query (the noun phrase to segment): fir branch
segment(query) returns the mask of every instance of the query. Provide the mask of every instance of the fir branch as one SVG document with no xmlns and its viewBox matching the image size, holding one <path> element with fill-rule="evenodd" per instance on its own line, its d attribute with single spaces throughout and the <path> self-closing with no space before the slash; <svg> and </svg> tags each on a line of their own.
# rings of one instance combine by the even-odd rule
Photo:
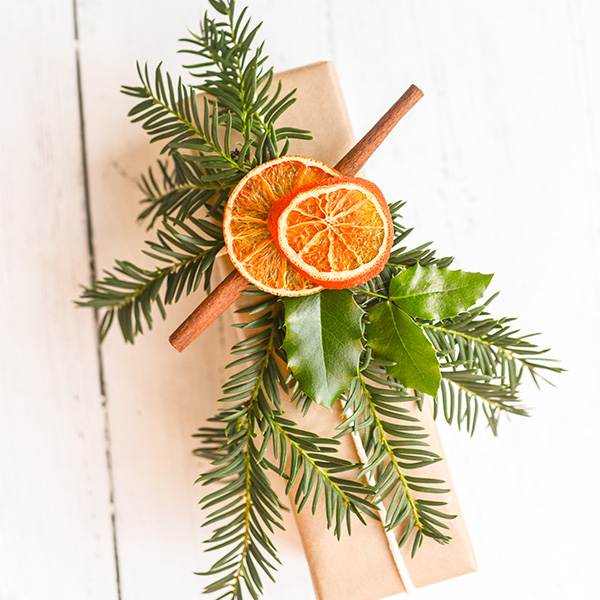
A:
<svg viewBox="0 0 600 600">
<path fill-rule="evenodd" d="M 205 593 L 226 590 L 221 598 L 243 598 L 243 588 L 254 598 L 258 598 L 263 589 L 260 571 L 271 578 L 278 560 L 275 548 L 267 533 L 283 527 L 279 501 L 266 476 L 264 458 L 265 442 L 258 448 L 254 440 L 264 427 L 264 415 L 272 411 L 265 389 L 265 382 L 277 377 L 278 368 L 272 356 L 277 332 L 274 322 L 273 301 L 260 316 L 249 323 L 250 327 L 258 322 L 265 322 L 263 331 L 249 340 L 243 340 L 234 346 L 233 352 L 242 355 L 228 367 L 251 363 L 232 376 L 223 388 L 225 395 L 221 401 L 228 405 L 220 411 L 219 420 L 225 424 L 222 428 L 205 429 L 200 434 L 204 441 L 212 444 L 211 454 L 219 456 L 213 462 L 214 469 L 201 475 L 199 480 L 203 485 L 216 484 L 221 485 L 216 491 L 204 496 L 200 503 L 205 509 L 213 509 L 203 526 L 219 524 L 207 542 L 211 550 L 227 550 L 205 575 L 220 575 L 219 579 L 206 587 Z M 222 440 L 226 443 L 216 450 Z"/>
<path fill-rule="evenodd" d="M 403 403 L 415 401 L 415 397 L 411 395 L 398 383 L 389 378 L 383 369 L 372 364 L 363 368 L 359 376 L 353 383 L 346 397 L 345 416 L 343 433 L 361 433 L 368 460 L 362 471 L 372 482 L 376 492 L 373 501 L 387 504 L 385 528 L 391 530 L 402 525 L 405 531 L 399 543 L 403 545 L 413 536 L 412 551 L 414 556 L 424 537 L 430 537 L 441 543 L 446 543 L 451 539 L 440 530 L 448 526 L 434 518 L 427 500 L 417 498 L 414 492 L 445 493 L 450 490 L 439 487 L 444 481 L 411 476 L 404 471 L 417 468 L 423 468 L 442 460 L 439 456 L 427 448 L 427 435 L 418 418 L 410 415 Z M 449 519 L 454 517 L 437 510 L 437 517 Z M 443 506 L 445 502 L 439 501 L 435 506 Z"/>
<path fill-rule="evenodd" d="M 200 36 L 190 31 L 191 37 L 182 40 L 190 45 L 181 51 L 200 61 L 185 66 L 200 82 L 195 88 L 217 98 L 222 112 L 232 115 L 232 127 L 243 135 L 245 142 L 253 137 L 257 139 L 257 164 L 286 153 L 289 139 L 313 139 L 308 131 L 292 127 L 276 128 L 275 124 L 280 115 L 295 102 L 295 89 L 281 98 L 282 87 L 280 82 L 273 95 L 269 96 L 274 78 L 273 68 L 265 69 L 264 44 L 260 44 L 252 53 L 251 49 L 261 25 L 252 27 L 245 8 L 237 15 L 235 1 L 222 4 L 217 10 L 227 19 L 216 21 L 205 16 L 201 26 Z M 279 151 L 278 146 L 283 140 L 285 149 Z"/>
<path fill-rule="evenodd" d="M 285 416 L 281 405 L 280 390 L 288 390 L 277 362 L 282 342 L 282 307 L 277 298 L 252 289 L 248 293 L 256 297 L 256 302 L 238 311 L 250 317 L 236 326 L 253 333 L 233 346 L 231 353 L 234 359 L 226 368 L 238 368 L 223 389 L 225 394 L 222 400 L 226 405 L 211 422 L 222 424 L 203 428 L 196 435 L 202 442 L 196 454 L 210 460 L 214 469 L 198 479 L 204 484 L 219 484 L 221 489 L 203 498 L 200 505 L 214 510 L 208 515 L 206 525 L 219 525 L 209 542 L 213 549 L 227 551 L 206 574 L 222 576 L 205 591 L 227 590 L 223 597 L 241 598 L 242 586 L 254 597 L 263 590 L 259 571 L 271 577 L 278 556 L 264 529 L 273 532 L 275 527 L 281 527 L 280 507 L 264 472 L 271 469 L 286 479 L 288 493 L 296 487 L 295 500 L 299 512 L 311 501 L 313 513 L 320 500 L 324 499 L 328 525 L 339 538 L 344 522 L 350 531 L 352 515 L 364 523 L 363 512 L 375 517 L 374 507 L 368 499 L 374 491 L 367 484 L 338 476 L 357 469 L 358 465 L 335 456 L 339 442 L 302 430 Z M 275 464 L 264 456 L 270 447 L 275 458 Z"/>
<path fill-rule="evenodd" d="M 250 20 L 245 20 L 247 6 L 238 17 L 235 13 L 235 2 L 231 2 L 222 14 L 228 18 L 223 22 L 217 22 L 205 15 L 201 28 L 201 35 L 190 32 L 192 37 L 181 40 L 191 46 L 179 51 L 204 61 L 199 63 L 183 65 L 194 76 L 202 81 L 195 87 L 201 91 L 220 98 L 221 106 L 235 114 L 235 127 L 240 133 L 261 135 L 267 128 L 258 113 L 254 124 L 253 119 L 259 108 L 255 103 L 257 89 L 266 82 L 270 84 L 272 80 L 272 69 L 265 73 L 261 70 L 262 63 L 263 45 L 259 46 L 251 57 L 250 50 L 260 26 L 250 29 Z"/>
<path fill-rule="evenodd" d="M 211 215 L 215 212 L 214 208 L 223 205 L 231 190 L 229 183 L 209 181 L 205 179 L 205 173 L 195 164 L 185 160 L 179 152 L 173 150 L 167 160 L 157 160 L 157 167 L 161 177 L 157 177 L 154 170 L 150 167 L 146 175 L 142 174 L 139 186 L 145 197 L 141 202 L 145 207 L 138 217 L 139 222 L 149 219 L 148 229 L 152 228 L 157 220 L 169 216 L 173 216 L 178 220 L 183 220 L 188 216 L 196 214 L 202 207 L 206 207 Z"/>
<path fill-rule="evenodd" d="M 263 591 L 260 570 L 272 579 L 272 572 L 279 561 L 268 532 L 273 532 L 275 527 L 283 528 L 279 502 L 260 464 L 260 451 L 254 442 L 255 426 L 252 408 L 247 408 L 247 414 L 235 422 L 240 434 L 227 442 L 232 446 L 228 453 L 215 470 L 202 475 L 200 479 L 203 484 L 221 483 L 224 478 L 233 479 L 217 491 L 204 496 L 201 503 L 205 508 L 217 506 L 202 525 L 218 525 L 207 543 L 212 546 L 209 550 L 220 550 L 225 547 L 227 551 L 204 575 L 220 575 L 219 579 L 206 586 L 205 593 L 227 590 L 221 598 L 243 598 L 243 587 L 256 599 Z"/>
<path fill-rule="evenodd" d="M 515 319 L 506 317 L 498 319 L 491 318 L 486 309 L 496 294 L 481 305 L 453 318 L 435 322 L 417 321 L 437 351 L 442 369 L 442 384 L 434 405 L 437 414 L 439 401 L 441 401 L 446 422 L 452 423 L 455 419 L 459 428 L 464 421 L 467 431 L 473 435 L 480 407 L 482 409 L 493 433 L 497 435 L 499 415 L 506 413 L 527 416 L 527 411 L 520 404 L 517 392 L 521 384 L 524 372 L 528 372 L 536 384 L 541 380 L 547 381 L 541 372 L 561 373 L 563 369 L 554 365 L 544 356 L 550 350 L 541 348 L 530 341 L 531 335 L 519 335 L 519 331 L 510 327 Z"/>
<path fill-rule="evenodd" d="M 234 186 L 237 178 L 248 170 L 241 162 L 231 157 L 231 149 L 228 145 L 232 123 L 228 115 L 221 116 L 218 111 L 218 101 L 210 101 L 204 95 L 202 111 L 198 105 L 196 93 L 183 84 L 180 77 L 175 85 L 169 73 L 163 74 L 160 63 L 156 68 L 152 79 L 146 64 L 144 69 L 138 63 L 138 74 L 143 86 L 123 86 L 122 92 L 141 100 L 129 113 L 133 123 L 140 122 L 151 137 L 150 143 L 167 140 L 163 146 L 161 154 L 171 150 L 187 149 L 201 153 L 197 156 L 186 155 L 186 159 L 195 161 L 200 165 L 206 167 L 217 180 L 228 181 Z M 222 132 L 224 136 L 224 143 L 219 139 Z"/>
<path fill-rule="evenodd" d="M 105 271 L 104 277 L 83 290 L 77 305 L 104 309 L 100 324 L 99 334 L 101 341 L 106 337 L 116 315 L 125 341 L 133 343 L 135 336 L 143 332 L 146 325 L 151 330 L 153 323 L 153 307 L 157 306 L 162 317 L 166 317 L 165 305 L 177 302 L 184 292 L 187 296 L 197 290 L 203 282 L 205 291 L 210 290 L 210 277 L 216 256 L 223 247 L 222 230 L 207 220 L 189 218 L 187 224 L 180 221 L 164 222 L 164 229 L 157 232 L 157 240 L 146 242 L 148 249 L 144 253 L 163 264 L 152 269 L 141 268 L 128 261 L 117 260 L 114 272 Z"/>
<path fill-rule="evenodd" d="M 141 203 L 150 205 L 140 213 L 139 219 L 151 217 L 150 228 L 159 216 L 170 216 L 177 210 L 177 218 L 182 220 L 194 214 L 201 206 L 209 205 L 209 216 L 219 217 L 222 212 L 222 207 L 232 189 L 242 177 L 254 164 L 248 154 L 251 147 L 257 145 L 253 139 L 245 140 L 241 148 L 231 149 L 232 114 L 219 112 L 217 99 L 210 101 L 203 95 L 201 108 L 195 90 L 184 85 L 180 77 L 175 85 L 170 75 L 162 72 L 161 65 L 157 66 L 153 77 L 149 75 L 148 65 L 143 70 L 138 63 L 138 72 L 142 86 L 123 86 L 122 92 L 141 100 L 129 113 L 133 122 L 141 122 L 143 128 L 152 136 L 150 142 L 163 141 L 162 154 L 167 152 L 173 161 L 173 173 L 169 172 L 164 162 L 159 161 L 158 165 L 163 176 L 163 186 L 158 185 L 151 170 L 142 179 L 140 185 L 146 196 Z"/>
<path fill-rule="evenodd" d="M 550 349 L 541 349 L 529 339 L 537 334 L 519 336 L 519 330 L 513 329 L 510 324 L 516 319 L 506 317 L 498 319 L 491 318 L 486 309 L 497 294 L 495 294 L 484 303 L 456 317 L 435 323 L 420 323 L 432 341 L 438 344 L 450 361 L 464 361 L 467 368 L 476 368 L 482 373 L 494 378 L 498 377 L 503 383 L 514 389 L 519 385 L 523 370 L 527 371 L 537 384 L 539 379 L 547 381 L 539 372 L 543 371 L 558 373 L 563 372 L 562 368 L 549 364 L 555 361 L 543 357 Z"/>
<path fill-rule="evenodd" d="M 312 500 L 312 513 L 315 514 L 320 499 L 324 498 L 327 527 L 333 530 L 335 536 L 340 539 L 344 522 L 349 534 L 351 533 L 351 519 L 353 514 L 363 525 L 367 525 L 362 512 L 377 519 L 374 505 L 368 499 L 375 491 L 354 475 L 350 478 L 338 477 L 337 474 L 358 471 L 359 465 L 333 455 L 339 442 L 336 440 L 323 438 L 311 432 L 300 429 L 297 424 L 281 416 L 274 416 L 270 423 L 273 432 L 279 434 L 279 443 L 275 443 L 276 459 L 279 458 L 279 464 L 271 465 L 273 469 L 287 480 L 286 494 L 290 493 L 298 479 L 294 500 L 299 514 L 308 502 Z"/>
<path fill-rule="evenodd" d="M 437 416 L 439 403 L 442 402 L 445 420 L 451 424 L 455 419 L 459 429 L 465 424 L 467 432 L 474 434 L 480 405 L 495 436 L 497 434 L 499 417 L 501 413 L 508 413 L 523 416 L 528 416 L 528 412 L 519 403 L 519 399 L 512 390 L 473 370 L 457 369 L 455 370 L 441 370 L 442 379 L 439 392 L 434 401 L 434 415 Z"/>
<path fill-rule="evenodd" d="M 202 83 L 195 86 L 185 86 L 180 77 L 175 83 L 168 73 L 164 74 L 159 63 L 151 77 L 147 64 L 143 69 L 137 64 L 141 86 L 123 86 L 122 92 L 140 100 L 129 113 L 133 123 L 138 121 L 151 136 L 151 142 L 163 142 L 161 153 L 168 153 L 174 162 L 170 170 L 162 160 L 157 163 L 163 177 L 163 185 L 158 185 L 152 169 L 142 178 L 140 186 L 145 194 L 140 220 L 150 219 L 149 227 L 153 226 L 158 218 L 175 215 L 181 221 L 206 205 L 209 209 L 209 216 L 219 218 L 230 191 L 247 171 L 259 164 L 286 153 L 291 139 L 312 139 L 308 131 L 292 127 L 276 128 L 276 121 L 295 101 L 295 90 L 281 97 L 281 84 L 271 93 L 274 76 L 273 69 L 263 70 L 264 58 L 262 44 L 252 54 L 251 49 L 259 27 L 251 28 L 244 9 L 237 17 L 235 2 L 214 2 L 213 7 L 228 19 L 220 22 L 205 15 L 199 35 L 190 32 L 192 37 L 181 41 L 191 44 L 191 48 L 180 50 L 201 59 L 200 63 L 185 65 Z M 237 131 L 240 139 L 233 144 L 231 134 Z M 199 107 L 197 91 L 204 93 Z"/>
<path fill-rule="evenodd" d="M 540 371 L 560 373 L 563 369 L 552 365 L 544 356 L 549 350 L 540 348 L 530 341 L 531 335 L 519 335 L 519 331 L 511 328 L 512 318 L 492 319 L 486 310 L 495 295 L 484 303 L 450 319 L 439 321 L 415 320 L 436 350 L 440 363 L 442 378 L 439 392 L 434 401 L 434 413 L 436 418 L 441 404 L 445 419 L 450 423 L 456 422 L 460 430 L 463 425 L 473 435 L 478 415 L 483 412 L 494 434 L 497 434 L 499 415 L 507 413 L 526 416 L 527 412 L 520 402 L 517 393 L 525 371 L 529 372 L 536 384 L 541 380 L 547 381 Z M 398 202 L 390 206 L 396 234 L 393 250 L 385 268 L 378 276 L 365 284 L 354 289 L 358 304 L 367 312 L 388 298 L 390 279 L 403 269 L 419 264 L 423 266 L 449 267 L 453 259 L 449 257 L 438 258 L 429 243 L 410 250 L 404 242 L 412 230 L 403 228 L 399 211 L 404 203 Z"/>
</svg>

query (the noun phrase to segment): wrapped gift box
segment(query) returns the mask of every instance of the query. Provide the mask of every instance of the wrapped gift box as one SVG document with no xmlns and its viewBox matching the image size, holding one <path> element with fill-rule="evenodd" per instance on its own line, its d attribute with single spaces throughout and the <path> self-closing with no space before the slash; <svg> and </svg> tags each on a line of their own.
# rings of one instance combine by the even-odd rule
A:
<svg viewBox="0 0 600 600">
<path fill-rule="evenodd" d="M 459 516 L 448 523 L 452 540 L 448 545 L 441 545 L 429 538 L 425 538 L 423 545 L 414 558 L 410 558 L 411 544 L 406 544 L 399 552 L 380 522 L 370 519 L 366 527 L 356 523 L 350 536 L 346 534 L 338 541 L 327 528 L 324 506 L 319 506 L 314 516 L 309 509 L 294 514 L 318 600 L 378 600 L 404 592 L 413 585 L 417 588 L 475 571 L 476 565 L 472 546 L 454 490 L 442 497 L 448 503 L 447 512 Z M 354 136 L 333 63 L 321 62 L 281 73 L 278 77 L 282 82 L 284 93 L 297 88 L 297 101 L 282 117 L 278 124 L 309 129 L 313 133 L 314 141 L 294 141 L 288 153 L 311 156 L 334 166 L 354 144 Z M 316 404 L 304 415 L 286 398 L 282 398 L 286 416 L 295 421 L 300 428 L 312 431 L 324 437 L 333 437 L 341 420 L 341 407 L 338 402 L 332 411 Z M 432 450 L 443 457 L 443 450 L 430 408 L 426 404 L 421 412 L 415 402 L 410 410 L 416 413 L 429 434 L 428 442 Z M 443 479 L 452 487 L 446 460 L 414 471 L 413 475 Z M 338 452 L 341 457 L 358 462 L 359 456 L 355 440 L 349 435 L 342 438 Z M 218 262 L 217 276 L 224 278 L 233 267 L 224 255 Z M 235 307 L 239 308 L 252 302 L 251 297 L 242 296 Z M 238 330 L 240 336 L 247 334 L 245 330 Z M 236 315 L 238 322 L 244 317 Z"/>
</svg>

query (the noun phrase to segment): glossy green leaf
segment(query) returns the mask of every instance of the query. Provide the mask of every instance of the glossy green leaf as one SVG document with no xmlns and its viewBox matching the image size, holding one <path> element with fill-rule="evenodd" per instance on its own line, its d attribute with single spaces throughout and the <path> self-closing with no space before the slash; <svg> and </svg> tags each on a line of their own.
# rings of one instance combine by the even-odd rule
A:
<svg viewBox="0 0 600 600">
<path fill-rule="evenodd" d="M 418 264 L 410 268 L 405 269 L 391 279 L 389 293 L 394 303 L 411 316 L 426 319 L 442 319 L 455 316 L 471 307 L 483 295 L 493 276 L 484 274 L 438 268 L 434 266 L 425 267 Z"/>
<path fill-rule="evenodd" d="M 409 315 L 390 302 L 384 302 L 371 309 L 366 328 L 366 335 L 367 345 L 371 347 L 376 359 L 393 362 L 393 365 L 386 366 L 387 372 L 398 379 L 405 387 L 414 389 L 435 397 L 440 384 L 440 372 L 435 350 L 419 326 L 413 321 Z"/>
<path fill-rule="evenodd" d="M 362 352 L 362 311 L 356 304 L 352 293 L 348 290 L 324 290 L 317 294 L 301 297 L 284 299 L 285 311 L 286 336 L 283 345 L 288 357 L 288 364 L 293 374 L 298 380 L 303 391 L 316 402 L 329 408 L 357 375 L 360 356 Z"/>
</svg>

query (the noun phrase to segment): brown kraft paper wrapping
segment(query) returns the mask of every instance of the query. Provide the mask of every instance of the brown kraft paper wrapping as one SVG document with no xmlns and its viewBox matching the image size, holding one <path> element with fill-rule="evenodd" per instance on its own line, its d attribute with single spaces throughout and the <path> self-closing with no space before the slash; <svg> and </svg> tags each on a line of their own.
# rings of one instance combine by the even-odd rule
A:
<svg viewBox="0 0 600 600">
<path fill-rule="evenodd" d="M 379 600 L 405 591 L 381 522 L 369 519 L 366 528 L 355 519 L 351 537 L 345 533 L 339 542 L 327 528 L 324 509 L 320 504 L 315 515 L 307 508 L 295 517 L 318 600 Z M 284 93 L 297 88 L 297 101 L 278 121 L 279 126 L 293 126 L 310 130 L 315 139 L 310 141 L 293 141 L 289 153 L 310 156 L 334 166 L 354 144 L 354 136 L 333 63 L 322 62 L 284 72 L 276 77 L 282 81 Z M 413 583 L 417 588 L 475 571 L 477 567 L 471 543 L 461 512 L 456 493 L 443 494 L 448 513 L 459 516 L 448 523 L 453 540 L 445 547 L 426 537 L 415 558 L 410 559 L 410 543 L 401 549 L 401 553 Z M 333 437 L 341 419 L 339 402 L 332 411 L 314 404 L 304 417 L 285 397 L 281 402 L 288 417 L 296 422 L 300 428 L 312 431 L 324 437 Z M 428 441 L 432 450 L 444 457 L 440 439 L 428 404 L 421 413 L 414 404 L 413 409 L 419 416 L 429 435 Z M 423 469 L 414 470 L 414 475 L 443 479 L 453 488 L 445 460 Z M 358 462 L 358 454 L 351 435 L 342 438 L 338 451 L 341 457 Z M 232 266 L 224 256 L 217 264 L 217 277 L 224 278 Z M 242 296 L 236 307 L 248 304 L 248 297 Z M 373 115 L 374 123 L 381 115 Z"/>
</svg>

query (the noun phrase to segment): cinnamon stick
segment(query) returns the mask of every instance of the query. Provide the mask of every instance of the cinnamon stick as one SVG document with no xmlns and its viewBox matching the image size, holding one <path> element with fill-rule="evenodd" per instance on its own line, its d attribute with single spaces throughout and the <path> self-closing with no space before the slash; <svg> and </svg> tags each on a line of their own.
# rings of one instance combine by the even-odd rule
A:
<svg viewBox="0 0 600 600">
<path fill-rule="evenodd" d="M 169 341 L 175 349 L 181 352 L 193 341 L 232 304 L 238 299 L 244 289 L 248 286 L 248 282 L 238 271 L 234 269 L 204 300 L 170 336 Z"/>
<path fill-rule="evenodd" d="M 343 175 L 354 176 L 365 164 L 370 157 L 401 119 L 425 94 L 415 85 L 411 85 L 406 91 L 396 102 L 367 133 L 336 165 L 335 169 Z"/>
<path fill-rule="evenodd" d="M 207 297 L 172 334 L 169 338 L 171 344 L 177 351 L 181 352 L 230 306 L 238 299 L 244 289 L 248 286 L 248 281 L 235 269 Z M 336 165 L 335 169 L 345 176 L 354 176 L 362 168 L 369 158 L 401 119 L 416 103 L 423 96 L 423 92 L 415 85 L 411 85 L 399 99 L 371 129 Z"/>
</svg>

